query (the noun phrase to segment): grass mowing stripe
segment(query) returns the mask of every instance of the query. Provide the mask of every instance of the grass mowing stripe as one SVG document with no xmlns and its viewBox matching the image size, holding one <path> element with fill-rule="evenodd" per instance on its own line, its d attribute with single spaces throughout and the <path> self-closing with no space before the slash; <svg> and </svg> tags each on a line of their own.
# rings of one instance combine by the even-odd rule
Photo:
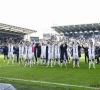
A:
<svg viewBox="0 0 100 90">
<path fill-rule="evenodd" d="M 74 85 L 69 84 L 59 83 L 48 82 L 42 81 L 30 80 L 21 79 L 15 78 L 10 78 L 4 77 L 0 77 L 0 81 L 2 79 L 12 80 L 21 81 L 29 82 L 33 82 L 36 83 L 34 82 L 38 83 L 51 84 L 63 86 L 69 86 L 82 88 L 88 88 L 93 89 L 100 90 L 100 88 L 89 87 L 87 86 Z"/>
<path fill-rule="evenodd" d="M 7 60 L 5 63 L 3 60 L 3 55 L 0 55 L 0 63 L 1 67 L 0 70 L 1 74 L 0 72 L 0 77 L 20 79 L 28 80 L 41 81 L 49 82 L 54 83 L 65 84 L 76 85 L 89 87 L 93 87 L 91 88 L 86 88 L 70 86 L 63 85 L 49 84 L 37 82 L 33 82 L 20 80 L 10 80 L 4 79 L 0 80 L 1 83 L 10 83 L 16 87 L 16 89 L 20 90 L 40 90 L 43 86 L 43 89 L 41 90 L 49 90 L 49 89 L 52 90 L 54 87 L 54 90 L 58 90 L 58 87 L 59 88 L 60 88 L 59 90 L 94 90 L 95 89 L 91 89 L 94 88 L 99 88 L 100 90 L 100 76 L 99 78 L 100 74 L 100 65 L 98 64 L 96 64 L 96 69 L 88 69 L 88 63 L 85 64 L 84 62 L 84 58 L 83 54 L 80 60 L 80 64 L 81 68 L 80 69 L 78 68 L 74 68 L 73 70 L 72 65 L 72 60 L 71 58 L 71 63 L 69 64 L 68 62 L 67 67 L 69 68 L 62 67 L 64 68 L 60 68 L 59 64 L 58 66 L 57 64 L 56 66 L 52 68 L 50 67 L 51 68 L 46 68 L 46 66 L 42 65 L 44 66 L 36 65 L 36 64 L 31 67 L 28 66 L 24 68 L 24 67 L 21 63 L 19 66 L 17 62 L 16 62 L 13 64 L 17 66 L 13 66 L 11 62 L 10 63 L 8 67 L 7 65 Z M 34 88 L 34 86 L 37 86 L 35 87 L 39 89 L 35 89 Z M 49 88 L 51 87 L 52 89 Z M 20 84 L 20 88 L 19 86 Z M 45 89 L 46 87 L 47 89 Z M 3 66 L 5 67 L 2 67 Z"/>
</svg>

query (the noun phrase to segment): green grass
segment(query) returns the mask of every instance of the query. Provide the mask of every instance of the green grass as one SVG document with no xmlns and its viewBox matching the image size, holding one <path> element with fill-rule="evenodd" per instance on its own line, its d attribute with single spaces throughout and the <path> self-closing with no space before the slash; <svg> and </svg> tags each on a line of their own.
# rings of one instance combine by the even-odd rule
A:
<svg viewBox="0 0 100 90">
<path fill-rule="evenodd" d="M 51 68 L 52 67 L 46 68 L 46 66 L 34 65 L 34 66 L 30 68 L 31 67 L 23 67 L 23 65 L 17 65 L 16 61 L 14 66 L 10 64 L 12 66 L 4 66 L 8 63 L 3 61 L 3 55 L 0 55 L 0 66 L 1 64 L 0 71 L 0 77 L 12 78 L 22 79 L 29 80 L 43 81 L 48 82 L 60 83 L 67 84 L 75 85 L 86 86 L 99 86 L 100 88 L 100 65 L 97 65 L 96 63 L 96 69 L 88 69 L 88 64 L 85 64 L 84 61 L 84 56 L 81 57 L 80 62 L 80 67 L 82 68 L 72 68 L 72 63 L 68 64 L 70 63 L 67 64 L 67 68 L 63 67 L 62 68 L 57 65 L 55 67 Z M 10 80 L 2 78 L 0 80 L 0 82 L 5 83 L 9 83 L 13 85 L 17 90 L 92 90 L 94 89 L 89 89 L 77 87 L 67 86 L 48 84 L 39 83 L 29 82 L 13 80 Z"/>
</svg>

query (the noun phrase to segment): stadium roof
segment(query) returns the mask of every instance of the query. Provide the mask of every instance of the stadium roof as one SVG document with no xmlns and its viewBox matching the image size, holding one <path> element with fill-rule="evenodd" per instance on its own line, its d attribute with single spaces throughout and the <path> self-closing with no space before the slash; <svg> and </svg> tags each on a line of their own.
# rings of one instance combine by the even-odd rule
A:
<svg viewBox="0 0 100 90">
<path fill-rule="evenodd" d="M 5 33 L 16 34 L 17 35 L 22 34 L 20 35 L 25 35 L 37 32 L 37 31 L 29 29 L 19 27 L 5 24 L 1 23 L 0 24 L 0 32 Z"/>
<path fill-rule="evenodd" d="M 53 29 L 57 32 L 60 33 L 66 33 L 79 32 L 90 32 L 94 31 L 94 32 L 98 31 L 96 32 L 100 31 L 100 23 L 94 23 L 90 24 L 85 24 L 71 25 L 57 26 L 50 27 Z"/>
</svg>

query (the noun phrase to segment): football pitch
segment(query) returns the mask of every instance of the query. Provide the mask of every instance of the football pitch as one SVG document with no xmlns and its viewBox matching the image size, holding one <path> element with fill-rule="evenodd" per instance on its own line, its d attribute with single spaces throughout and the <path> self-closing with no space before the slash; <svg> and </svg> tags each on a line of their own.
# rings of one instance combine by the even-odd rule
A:
<svg viewBox="0 0 100 90">
<path fill-rule="evenodd" d="M 100 65 L 96 64 L 96 69 L 90 68 L 92 69 L 88 69 L 88 64 L 84 63 L 84 54 L 80 59 L 80 68 L 72 68 L 72 63 L 68 63 L 67 66 L 67 68 L 63 66 L 62 69 L 58 64 L 52 68 L 50 67 L 46 68 L 46 67 L 44 64 L 43 66 L 37 65 L 33 65 L 32 67 L 26 66 L 28 67 L 24 67 L 22 64 L 18 65 L 16 61 L 14 65 L 11 64 L 11 61 L 9 65 L 7 65 L 7 60 L 5 63 L 3 60 L 3 55 L 0 55 L 0 83 L 6 83 L 11 84 L 18 90 L 100 90 Z"/>
</svg>

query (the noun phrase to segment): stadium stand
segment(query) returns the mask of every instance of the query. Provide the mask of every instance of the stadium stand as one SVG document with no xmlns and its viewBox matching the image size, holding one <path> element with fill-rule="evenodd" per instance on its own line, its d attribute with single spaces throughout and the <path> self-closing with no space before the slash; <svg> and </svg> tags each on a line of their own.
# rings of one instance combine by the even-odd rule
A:
<svg viewBox="0 0 100 90">
<path fill-rule="evenodd" d="M 14 41 L 20 41 L 18 40 L 23 39 L 24 35 L 26 35 L 36 32 L 35 30 L 28 29 L 14 26 L 1 23 L 0 24 L 0 42 L 1 44 L 5 42 L 10 38 L 13 38 Z"/>
<path fill-rule="evenodd" d="M 100 37 L 100 31 L 99 33 L 100 29 L 100 23 L 93 23 L 91 24 L 86 24 L 72 25 L 58 26 L 54 26 L 50 28 L 54 29 L 56 32 L 60 33 L 64 33 L 65 36 L 78 37 L 85 37 L 86 38 L 95 36 L 96 37 Z"/>
<path fill-rule="evenodd" d="M 1 23 L 0 24 L 0 53 L 2 53 L 2 49 L 4 45 L 4 43 L 8 42 L 8 41 L 10 38 L 16 43 L 23 39 L 24 39 L 24 35 L 28 35 L 29 34 L 37 32 L 34 30 L 24 28 L 10 25 L 5 24 Z"/>
<path fill-rule="evenodd" d="M 67 43 L 71 48 L 73 40 L 77 39 L 75 40 L 79 41 L 77 42 L 81 44 L 80 45 L 88 46 L 90 41 L 92 40 L 94 44 L 95 43 L 96 46 L 100 46 L 100 23 L 94 23 L 90 24 L 86 24 L 72 25 L 57 26 L 50 27 L 60 34 L 60 36 L 63 35 L 62 39 L 59 40 L 64 41 L 66 40 Z"/>
</svg>

